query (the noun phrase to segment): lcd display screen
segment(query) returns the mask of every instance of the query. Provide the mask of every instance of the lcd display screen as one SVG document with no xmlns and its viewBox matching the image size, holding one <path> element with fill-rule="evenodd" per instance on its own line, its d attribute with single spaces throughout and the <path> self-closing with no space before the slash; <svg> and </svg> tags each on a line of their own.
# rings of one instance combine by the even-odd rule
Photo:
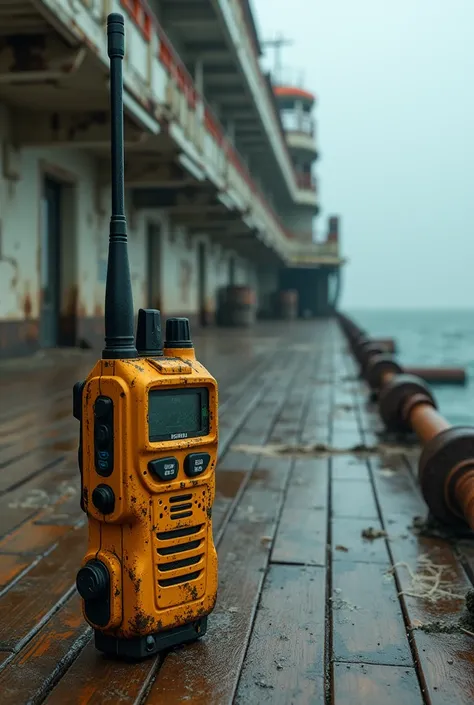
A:
<svg viewBox="0 0 474 705">
<path fill-rule="evenodd" d="M 149 394 L 148 416 L 149 432 L 149 441 L 175 440 L 208 434 L 208 390 L 204 388 L 194 388 L 196 389 L 151 390 Z"/>
</svg>

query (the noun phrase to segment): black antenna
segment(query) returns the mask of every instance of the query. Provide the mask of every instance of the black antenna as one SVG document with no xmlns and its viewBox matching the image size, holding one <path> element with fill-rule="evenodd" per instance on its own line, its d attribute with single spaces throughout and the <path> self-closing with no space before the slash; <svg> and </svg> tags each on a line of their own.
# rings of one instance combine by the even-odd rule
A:
<svg viewBox="0 0 474 705">
<path fill-rule="evenodd" d="M 137 354 L 134 339 L 134 320 L 133 301 L 127 245 L 127 230 L 124 206 L 124 156 L 123 133 L 123 87 L 122 62 L 125 52 L 124 17 L 116 12 L 107 16 L 108 55 L 110 60 L 111 151 L 111 171 L 112 211 L 111 215 L 105 301 L 105 348 L 102 354 L 102 359 L 136 358 Z"/>
</svg>

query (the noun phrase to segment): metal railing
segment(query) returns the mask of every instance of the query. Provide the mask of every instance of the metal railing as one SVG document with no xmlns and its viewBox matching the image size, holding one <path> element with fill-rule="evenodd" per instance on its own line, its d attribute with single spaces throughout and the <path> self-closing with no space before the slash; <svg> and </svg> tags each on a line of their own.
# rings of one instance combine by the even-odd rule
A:
<svg viewBox="0 0 474 705">
<path fill-rule="evenodd" d="M 236 206 L 241 210 L 245 221 L 263 234 L 267 242 L 270 238 L 274 247 L 285 259 L 289 256 L 288 241 L 296 236 L 287 230 L 265 196 L 254 181 L 244 161 L 226 136 L 225 131 L 210 107 L 196 89 L 194 81 L 160 25 L 145 0 L 81 0 L 72 7 L 70 0 L 56 0 L 62 7 L 62 14 L 68 13 L 80 33 L 85 34 L 100 56 L 107 62 L 104 37 L 106 15 L 111 12 L 123 12 L 125 19 L 127 40 L 124 67 L 124 86 L 147 113 L 156 119 L 169 122 L 171 134 L 192 157 L 199 169 L 211 179 L 219 191 L 230 191 L 235 197 Z M 297 178 L 293 171 L 296 186 Z"/>
</svg>

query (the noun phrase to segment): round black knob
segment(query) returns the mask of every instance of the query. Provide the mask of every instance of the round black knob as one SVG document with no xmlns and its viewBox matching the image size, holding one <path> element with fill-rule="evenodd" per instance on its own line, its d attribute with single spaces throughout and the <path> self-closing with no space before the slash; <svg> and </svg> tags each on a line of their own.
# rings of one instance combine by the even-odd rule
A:
<svg viewBox="0 0 474 705">
<path fill-rule="evenodd" d="M 97 560 L 93 560 L 88 563 L 82 568 L 79 571 L 76 578 L 76 587 L 81 597 L 85 600 L 98 599 L 104 596 L 107 592 L 109 581 L 109 575 L 106 566 L 101 562 Z"/>
<path fill-rule="evenodd" d="M 166 337 L 165 348 L 192 348 L 193 346 L 191 339 L 189 319 L 185 318 L 169 318 L 166 322 Z"/>
<path fill-rule="evenodd" d="M 115 501 L 115 496 L 112 488 L 102 483 L 95 488 L 92 494 L 92 503 L 102 514 L 109 514 L 114 511 Z"/>
</svg>

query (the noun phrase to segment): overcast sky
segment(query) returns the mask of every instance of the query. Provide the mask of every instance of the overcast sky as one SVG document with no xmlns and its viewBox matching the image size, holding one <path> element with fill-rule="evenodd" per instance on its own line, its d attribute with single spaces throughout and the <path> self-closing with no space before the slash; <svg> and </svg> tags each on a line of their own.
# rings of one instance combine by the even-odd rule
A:
<svg viewBox="0 0 474 705">
<path fill-rule="evenodd" d="M 340 213 L 342 220 L 342 250 L 351 262 L 345 267 L 342 307 L 474 307 L 474 0 L 251 0 L 261 38 L 271 38 L 281 31 L 295 43 L 282 51 L 284 66 L 303 70 L 306 87 L 318 95 L 316 113 L 321 160 L 317 163 L 322 211 L 316 226 L 323 230 L 328 213 Z M 267 55 L 273 63 L 273 51 Z"/>
</svg>

